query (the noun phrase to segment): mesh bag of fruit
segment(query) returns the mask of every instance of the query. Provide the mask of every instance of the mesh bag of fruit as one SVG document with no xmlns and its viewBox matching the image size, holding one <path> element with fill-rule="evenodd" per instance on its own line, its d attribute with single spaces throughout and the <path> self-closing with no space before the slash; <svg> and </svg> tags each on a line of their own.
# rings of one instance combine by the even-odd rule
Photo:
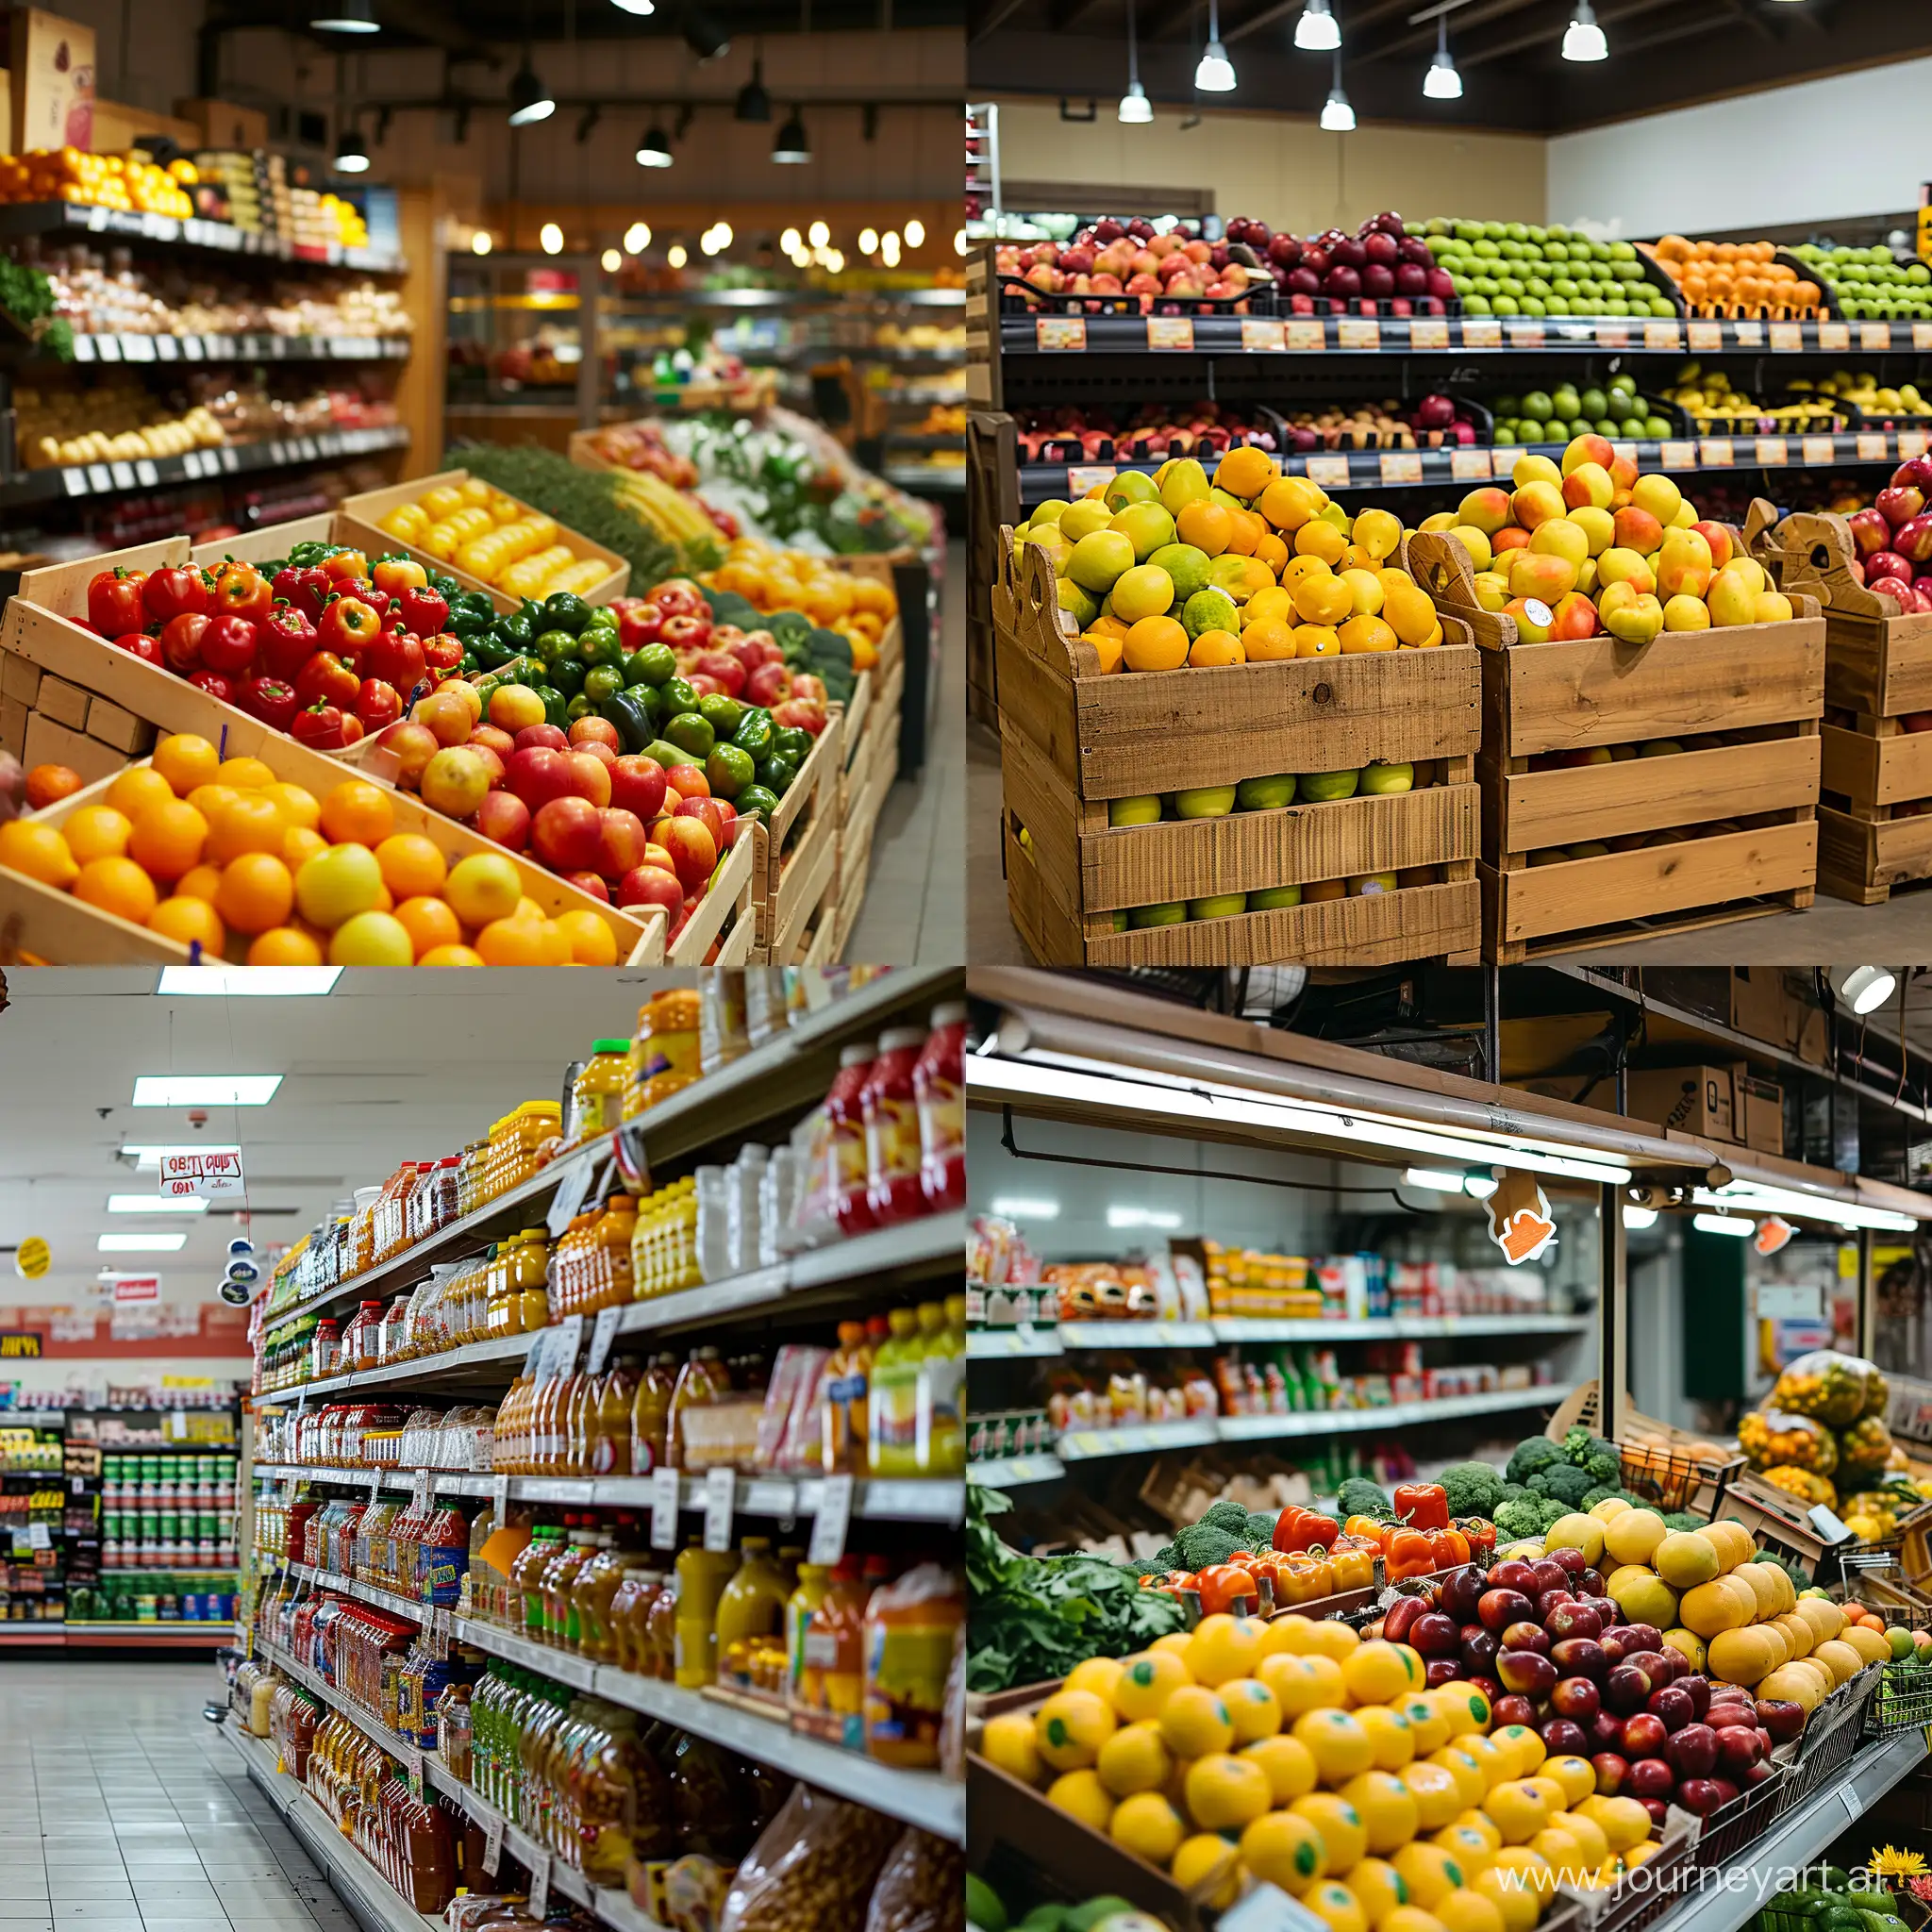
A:
<svg viewBox="0 0 1932 1932">
<path fill-rule="evenodd" d="M 1791 1466 L 1770 1468 L 1763 1473 L 1767 1481 L 1810 1505 L 1834 1503 L 1836 1492 L 1830 1479 L 1807 1470 Z"/>
<path fill-rule="evenodd" d="M 1889 1408 L 1890 1391 L 1889 1383 L 1883 1372 L 1874 1363 L 1867 1361 L 1865 1367 L 1865 1397 L 1861 1413 L 1864 1417 L 1884 1416 Z"/>
<path fill-rule="evenodd" d="M 1838 1445 L 1829 1430 L 1810 1416 L 1775 1409 L 1747 1411 L 1739 1421 L 1739 1441 L 1755 1469 L 1765 1470 L 1780 1466 L 1791 1466 L 1830 1476 L 1840 1460 Z"/>
<path fill-rule="evenodd" d="M 1867 1479 L 1883 1472 L 1887 1466 L 1892 1448 L 1892 1440 L 1886 1423 L 1880 1416 L 1866 1415 L 1839 1433 L 1838 1441 L 1839 1458 L 1841 1472 L 1853 1480 Z"/>
<path fill-rule="evenodd" d="M 1777 1408 L 1813 1417 L 1840 1429 L 1858 1418 L 1864 1409 L 1867 1394 L 1866 1376 L 1870 1363 L 1831 1349 L 1809 1351 L 1784 1367 L 1771 1394 L 1771 1405 Z"/>
</svg>

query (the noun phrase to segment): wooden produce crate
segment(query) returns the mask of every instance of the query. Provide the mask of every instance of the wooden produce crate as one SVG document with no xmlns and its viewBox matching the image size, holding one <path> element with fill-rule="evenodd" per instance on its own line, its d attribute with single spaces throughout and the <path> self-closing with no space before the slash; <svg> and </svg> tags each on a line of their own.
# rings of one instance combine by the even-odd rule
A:
<svg viewBox="0 0 1932 1932">
<path fill-rule="evenodd" d="M 667 944 L 662 957 L 667 965 L 703 966 L 714 942 L 718 947 L 717 958 L 708 963 L 727 966 L 742 965 L 750 959 L 756 935 L 757 841 L 755 836 L 741 836 L 735 841 L 696 911 L 675 941 Z"/>
<path fill-rule="evenodd" d="M 817 932 L 828 898 L 836 905 L 838 877 L 840 782 L 842 772 L 843 707 L 832 704 L 827 724 L 767 825 L 760 822 L 755 828 L 754 888 L 757 918 L 753 960 L 764 964 L 802 964 L 809 932 Z"/>
<path fill-rule="evenodd" d="M 1894 886 L 1932 876 L 1932 734 L 1907 729 L 1907 717 L 1932 709 L 1932 614 L 1901 614 L 1894 600 L 1859 585 L 1848 567 L 1856 550 L 1847 524 L 1835 514 L 1801 512 L 1785 519 L 1764 540 L 1781 561 L 1778 574 L 1784 588 L 1807 593 L 1823 602 L 1825 629 L 1825 702 L 1831 712 L 1824 725 L 1818 883 L 1832 895 L 1868 906 L 1886 903 Z"/>
<path fill-rule="evenodd" d="M 449 575 L 462 589 L 484 591 L 502 613 L 519 609 L 521 601 L 488 585 L 450 562 L 440 561 L 429 553 L 391 536 L 378 527 L 381 517 L 399 506 L 418 501 L 427 491 L 441 484 L 459 485 L 468 480 L 469 472 L 458 469 L 403 482 L 345 499 L 336 515 L 339 540 L 365 548 L 371 556 L 398 552 L 412 557 L 432 570 Z M 631 565 L 615 553 L 559 525 L 556 541 L 568 545 L 579 558 L 602 559 L 608 567 L 607 575 L 582 594 L 586 603 L 605 605 L 625 592 Z M 534 514 L 547 514 L 512 497 L 519 507 Z"/>
<path fill-rule="evenodd" d="M 1404 560 L 1441 608 L 1466 620 L 1482 653 L 1484 952 L 1500 964 L 1671 927 L 1680 930 L 1810 904 L 1816 885 L 1819 725 L 1824 708 L 1824 625 L 1815 599 L 1796 594 L 1793 621 L 1660 635 L 1645 646 L 1625 645 L 1611 637 L 1538 643 L 1520 642 L 1512 618 L 1478 607 L 1468 553 L 1448 535 L 1414 533 L 1405 540 Z M 1721 733 L 1735 741 L 1707 748 L 1554 770 L 1532 769 L 1540 756 Z M 1580 843 L 1606 843 L 1604 854 L 1532 859 Z"/>
<path fill-rule="evenodd" d="M 843 724 L 845 762 L 841 783 L 838 883 L 838 930 L 832 958 L 842 958 L 866 891 L 873 841 L 885 802 L 896 775 L 905 673 L 903 639 L 896 618 L 882 637 L 878 664 L 860 675 Z"/>
<path fill-rule="evenodd" d="M 338 535 L 336 514 L 327 512 L 263 526 L 230 537 L 214 539 L 190 547 L 189 561 L 213 569 L 228 558 L 256 563 L 285 557 L 291 546 L 304 541 L 349 542 L 353 540 Z"/>
<path fill-rule="evenodd" d="M 1158 673 L 1107 674 L 1058 603 L 1050 558 L 1036 544 L 1017 550 L 1008 530 L 992 603 L 997 642 L 1006 866 L 1013 922 L 1038 958 L 1050 965 L 1375 964 L 1435 957 L 1472 961 L 1478 941 L 1474 758 L 1479 734 L 1477 657 L 1459 620 L 1445 618 L 1442 647 Z M 1110 829 L 1108 801 L 1268 774 L 1360 768 L 1376 759 L 1433 766 L 1439 781 L 1419 791 Z M 1438 880 L 1395 891 L 1158 927 L 1118 929 L 1115 919 L 1131 907 L 1427 866 Z"/>
<path fill-rule="evenodd" d="M 0 870 L 0 960 L 27 952 L 54 964 L 87 965 L 155 960 L 190 964 L 190 949 L 18 874 Z M 591 910 L 611 927 L 620 964 L 664 963 L 666 921 L 656 908 L 643 919 L 597 900 L 535 862 L 512 854 L 459 823 L 431 809 L 409 791 L 391 791 L 395 829 L 430 838 L 450 865 L 478 852 L 508 857 L 520 874 L 525 893 L 552 916 L 567 910 Z M 280 734 L 269 733 L 261 744 L 246 748 L 269 765 L 278 778 L 298 783 L 320 798 L 351 776 L 338 762 Z M 60 825 L 78 808 L 100 802 L 117 772 L 33 816 L 37 822 Z"/>
</svg>

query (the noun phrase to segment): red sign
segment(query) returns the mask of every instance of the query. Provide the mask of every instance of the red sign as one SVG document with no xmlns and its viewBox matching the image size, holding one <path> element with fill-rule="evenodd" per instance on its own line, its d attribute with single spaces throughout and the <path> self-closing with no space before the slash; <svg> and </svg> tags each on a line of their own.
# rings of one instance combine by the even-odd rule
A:
<svg viewBox="0 0 1932 1932">
<path fill-rule="evenodd" d="M 115 1277 L 112 1283 L 112 1299 L 118 1304 L 158 1301 L 160 1294 L 160 1278 L 157 1275 Z"/>
</svg>

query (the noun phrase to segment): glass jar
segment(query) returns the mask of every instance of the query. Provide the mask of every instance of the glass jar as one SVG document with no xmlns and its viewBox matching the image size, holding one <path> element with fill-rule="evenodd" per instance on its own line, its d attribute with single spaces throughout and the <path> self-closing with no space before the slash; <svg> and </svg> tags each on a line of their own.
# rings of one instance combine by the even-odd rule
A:
<svg viewBox="0 0 1932 1932">
<path fill-rule="evenodd" d="M 549 1256 L 547 1230 L 540 1227 L 525 1229 L 507 1259 L 508 1288 L 520 1303 L 519 1324 L 512 1333 L 532 1333 L 548 1324 L 547 1274 Z"/>
</svg>

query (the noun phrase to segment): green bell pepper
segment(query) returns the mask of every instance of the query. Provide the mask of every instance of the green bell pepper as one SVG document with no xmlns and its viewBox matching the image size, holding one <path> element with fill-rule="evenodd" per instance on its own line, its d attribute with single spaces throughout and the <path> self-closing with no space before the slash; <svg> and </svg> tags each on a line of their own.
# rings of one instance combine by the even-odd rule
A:
<svg viewBox="0 0 1932 1932">
<path fill-rule="evenodd" d="M 598 713 L 617 727 L 625 755 L 644 754 L 656 739 L 655 725 L 636 691 L 619 690 L 606 697 L 597 706 Z"/>
<path fill-rule="evenodd" d="M 699 694 L 687 679 L 673 676 L 659 687 L 668 715 L 698 712 L 700 706 Z"/>
<path fill-rule="evenodd" d="M 587 628 L 578 641 L 580 656 L 587 667 L 608 666 L 621 668 L 625 660 L 622 646 L 614 627 L 593 626 Z"/>
<path fill-rule="evenodd" d="M 770 756 L 775 730 L 770 711 L 764 708 L 756 707 L 747 708 L 730 741 L 756 760 Z"/>
<path fill-rule="evenodd" d="M 591 667 L 585 675 L 584 694 L 595 705 L 601 707 L 604 699 L 624 689 L 622 673 L 610 664 L 600 663 Z"/>
<path fill-rule="evenodd" d="M 541 607 L 543 621 L 546 625 L 563 629 L 574 637 L 579 635 L 589 622 L 591 608 L 580 596 L 569 591 L 559 591 L 545 599 Z"/>
<path fill-rule="evenodd" d="M 534 689 L 544 706 L 546 722 L 560 728 L 567 728 L 569 721 L 568 700 L 564 693 L 552 685 L 539 685 Z"/>
<path fill-rule="evenodd" d="M 716 732 L 708 721 L 695 711 L 675 713 L 665 724 L 662 734 L 668 741 L 681 748 L 692 761 L 701 764 L 707 759 L 716 741 Z"/>
<path fill-rule="evenodd" d="M 814 741 L 809 733 L 798 726 L 774 727 L 771 748 L 771 756 L 788 758 L 795 767 L 802 764 L 809 755 Z"/>
<path fill-rule="evenodd" d="M 495 626 L 498 615 L 494 604 L 485 592 L 475 591 L 459 591 L 453 596 L 448 597 L 449 608 L 447 626 L 458 637 L 468 638 Z"/>
<path fill-rule="evenodd" d="M 725 693 L 709 693 L 701 699 L 698 708 L 700 713 L 711 725 L 719 740 L 730 740 L 748 712 L 748 707 Z"/>
</svg>

